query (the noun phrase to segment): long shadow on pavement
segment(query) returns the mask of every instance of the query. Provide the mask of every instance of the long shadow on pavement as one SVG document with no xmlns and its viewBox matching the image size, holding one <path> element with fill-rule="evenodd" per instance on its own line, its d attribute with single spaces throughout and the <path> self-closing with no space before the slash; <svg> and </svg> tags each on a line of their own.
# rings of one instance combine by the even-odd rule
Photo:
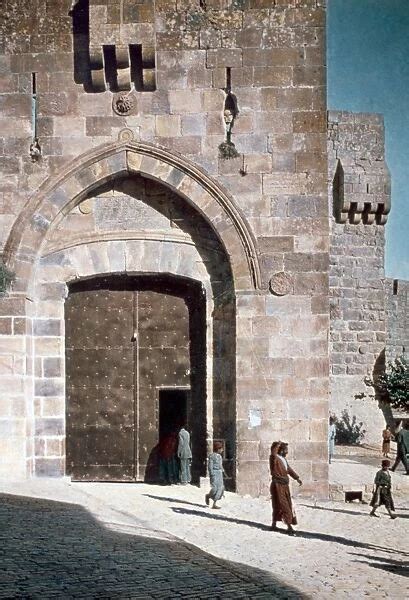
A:
<svg viewBox="0 0 409 600">
<path fill-rule="evenodd" d="M 405 577 L 409 577 L 409 561 L 400 561 L 388 558 L 382 557 L 370 557 L 366 555 L 362 555 L 354 553 L 350 553 L 353 555 L 358 556 L 366 560 L 355 560 L 355 562 L 366 564 L 378 569 L 381 569 L 393 574 L 397 574 Z"/>
<path fill-rule="evenodd" d="M 205 507 L 205 504 L 201 504 L 195 503 L 188 501 L 173 498 L 169 497 L 158 496 L 151 494 L 142 494 L 145 496 L 153 499 L 174 503 L 178 503 L 192 506 L 201 507 L 201 508 Z"/>
<path fill-rule="evenodd" d="M 363 516 L 368 515 L 369 511 L 365 513 L 363 512 L 354 511 L 345 509 L 329 508 L 318 506 L 313 506 L 304 504 L 300 504 L 298 505 L 303 506 L 309 509 L 316 510 L 320 510 L 334 512 L 352 515 L 355 516 Z"/>
<path fill-rule="evenodd" d="M 397 553 L 404 556 L 409 554 L 392 548 L 384 547 L 369 543 L 361 542 L 339 536 L 316 532 L 308 532 L 297 529 L 296 537 L 308 539 L 314 539 L 324 541 L 332 542 L 357 548 L 364 548 L 369 550 L 380 551 L 387 553 Z M 189 509 L 177 508 L 172 508 L 173 511 L 180 514 L 192 515 L 215 520 L 231 522 L 248 526 L 267 531 L 271 531 L 270 526 L 256 522 L 239 519 L 218 514 L 211 514 L 204 512 Z M 278 529 L 275 533 L 288 535 L 285 529 Z"/>
<path fill-rule="evenodd" d="M 342 513 L 351 515 L 356 516 L 369 516 L 369 511 L 370 507 L 368 504 L 368 512 L 361 512 L 343 509 L 329 508 L 318 506 L 314 506 L 303 504 L 298 504 L 301 506 L 314 510 L 322 510 L 332 512 Z M 409 509 L 404 508 L 400 508 L 396 508 L 396 513 L 398 518 L 409 518 L 409 515 L 403 514 L 399 514 L 403 511 Z"/>
<path fill-rule="evenodd" d="M 28 598 L 33 599 L 64 598 L 130 598 L 143 600 L 188 597 L 197 599 L 232 598 L 307 598 L 302 593 L 262 570 L 215 558 L 186 543 L 118 532 L 106 527 L 79 505 L 5 494 L 0 494 L 0 559 L 1 563 L 0 598 Z"/>
<path fill-rule="evenodd" d="M 172 511 L 176 512 L 176 513 L 202 517 L 219 521 L 225 521 L 241 525 L 245 525 L 247 526 L 265 531 L 271 531 L 271 526 L 265 525 L 267 524 L 237 518 L 220 515 L 220 513 L 210 513 L 202 511 L 198 511 L 190 509 L 185 509 L 177 507 L 172 507 Z"/>
</svg>

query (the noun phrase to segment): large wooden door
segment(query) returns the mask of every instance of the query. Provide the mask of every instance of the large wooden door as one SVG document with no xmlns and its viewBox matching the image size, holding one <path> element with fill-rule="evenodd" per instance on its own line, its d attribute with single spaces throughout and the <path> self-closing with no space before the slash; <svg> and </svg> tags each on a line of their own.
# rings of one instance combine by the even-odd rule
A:
<svg viewBox="0 0 409 600">
<path fill-rule="evenodd" d="M 89 290 L 85 289 L 70 294 L 66 302 L 66 335 L 67 459 L 67 470 L 75 480 L 115 480 L 126 481 L 135 479 L 135 436 L 137 432 L 135 426 L 135 349 L 132 339 L 134 324 L 134 293 L 126 290 Z"/>
<path fill-rule="evenodd" d="M 172 396 L 161 393 L 164 389 L 185 389 L 189 398 L 192 384 L 191 362 L 192 348 L 189 302 L 183 290 L 164 286 L 161 282 L 120 277 L 76 284 L 71 287 L 65 310 L 66 325 L 67 471 L 74 480 L 112 481 L 155 480 L 157 476 L 160 409 L 160 395 L 163 413 L 164 398 Z M 192 410 L 189 403 L 187 410 L 187 420 Z"/>
</svg>

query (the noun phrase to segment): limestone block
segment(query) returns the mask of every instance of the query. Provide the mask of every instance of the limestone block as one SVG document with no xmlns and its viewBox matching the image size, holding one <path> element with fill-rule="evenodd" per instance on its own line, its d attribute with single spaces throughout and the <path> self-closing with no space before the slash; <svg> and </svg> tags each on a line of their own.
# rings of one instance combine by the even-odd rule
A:
<svg viewBox="0 0 409 600">
<path fill-rule="evenodd" d="M 35 379 L 34 385 L 35 395 L 38 396 L 57 396 L 62 394 L 64 390 L 64 382 L 59 378 L 43 378 L 39 379 Z"/>
<path fill-rule="evenodd" d="M 68 249 L 68 253 L 69 259 L 72 265 L 75 270 L 77 277 L 83 277 L 94 273 L 94 268 L 90 254 L 88 245 L 84 245 Z"/>
<path fill-rule="evenodd" d="M 46 438 L 46 445 L 45 456 L 50 457 L 58 457 L 63 456 L 63 448 L 62 441 L 58 439 L 52 439 Z"/>
<path fill-rule="evenodd" d="M 64 460 L 60 458 L 35 458 L 35 470 L 36 476 L 43 477 L 62 477 L 64 474 Z"/>
<path fill-rule="evenodd" d="M 328 446 L 327 442 L 316 442 L 312 441 L 304 442 L 300 442 L 294 441 L 293 445 L 293 455 L 295 461 L 312 460 L 313 462 L 326 461 L 328 456 Z"/>
<path fill-rule="evenodd" d="M 33 323 L 33 331 L 34 335 L 39 336 L 61 336 L 61 323 L 59 319 L 35 319 Z"/>
<path fill-rule="evenodd" d="M 126 243 L 123 241 L 111 241 L 107 243 L 107 254 L 109 262 L 109 270 L 112 272 L 124 272 L 126 269 L 126 263 L 125 259 L 126 255 Z"/>
<path fill-rule="evenodd" d="M 309 421 L 309 439 L 313 441 L 321 442 L 325 442 L 328 438 L 328 419 L 322 419 L 320 420 L 316 419 Z"/>
<path fill-rule="evenodd" d="M 109 259 L 107 253 L 107 243 L 94 243 L 89 245 L 89 254 L 91 261 L 93 265 L 93 273 L 106 273 L 110 271 L 110 266 Z"/>
<path fill-rule="evenodd" d="M 234 67 L 241 67 L 242 63 L 242 50 L 239 48 L 232 49 L 226 48 L 209 49 L 206 54 L 206 64 L 207 68 Z"/>
<path fill-rule="evenodd" d="M 161 137 L 168 137 L 177 136 L 181 134 L 181 119 L 179 115 L 158 115 L 155 120 L 156 122 L 156 134 Z"/>
<path fill-rule="evenodd" d="M 41 417 L 56 417 L 65 418 L 65 397 L 41 397 Z"/>
<path fill-rule="evenodd" d="M 205 134 L 206 126 L 205 118 L 203 114 L 194 115 L 190 115 L 182 116 L 181 127 L 181 132 L 183 136 L 185 135 L 202 136 Z"/>
<path fill-rule="evenodd" d="M 36 356 L 54 356 L 61 357 L 63 350 L 63 340 L 60 338 L 48 338 L 34 337 L 34 348 Z"/>
<path fill-rule="evenodd" d="M 162 248 L 161 257 L 159 267 L 160 272 L 172 273 L 178 273 L 179 257 L 179 248 L 177 244 L 171 243 L 166 243 Z"/>
</svg>

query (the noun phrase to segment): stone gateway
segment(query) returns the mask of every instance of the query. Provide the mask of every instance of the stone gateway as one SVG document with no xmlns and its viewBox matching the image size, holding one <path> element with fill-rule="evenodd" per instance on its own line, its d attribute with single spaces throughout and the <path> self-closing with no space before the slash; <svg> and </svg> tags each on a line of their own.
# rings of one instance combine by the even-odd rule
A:
<svg viewBox="0 0 409 600">
<path fill-rule="evenodd" d="M 383 251 L 384 224 L 389 210 L 389 179 L 383 153 L 383 126 L 380 116 L 331 114 L 327 122 L 325 75 L 325 0 L 137 0 L 38 0 L 32 3 L 6 0 L 0 47 L 0 242 L 4 264 L 16 277 L 0 299 L 0 477 L 70 476 L 80 480 L 149 481 L 156 479 L 158 444 L 184 421 L 191 435 L 193 482 L 206 475 L 206 457 L 216 440 L 223 442 L 229 484 L 241 494 L 269 494 L 269 447 L 276 438 L 290 442 L 291 463 L 303 481 L 302 494 L 328 496 L 327 414 L 346 406 L 358 413 L 354 398 L 366 373 L 371 374 L 385 343 Z M 367 420 L 380 419 L 375 406 L 367 410 Z"/>
</svg>

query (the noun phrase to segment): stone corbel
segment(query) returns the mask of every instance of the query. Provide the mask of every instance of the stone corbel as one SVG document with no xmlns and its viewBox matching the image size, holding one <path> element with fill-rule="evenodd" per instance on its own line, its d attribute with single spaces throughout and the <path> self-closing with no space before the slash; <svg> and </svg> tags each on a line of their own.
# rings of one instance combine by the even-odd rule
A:
<svg viewBox="0 0 409 600">
<path fill-rule="evenodd" d="M 119 91 L 129 91 L 131 88 L 131 74 L 130 61 L 129 48 L 128 46 L 120 47 L 116 46 L 115 51 L 116 56 L 117 78 L 117 87 Z"/>
<path fill-rule="evenodd" d="M 91 79 L 93 90 L 96 92 L 101 92 L 106 91 L 107 85 L 105 76 L 104 59 L 103 51 L 102 47 L 91 47 L 90 50 L 90 59 Z"/>
</svg>

